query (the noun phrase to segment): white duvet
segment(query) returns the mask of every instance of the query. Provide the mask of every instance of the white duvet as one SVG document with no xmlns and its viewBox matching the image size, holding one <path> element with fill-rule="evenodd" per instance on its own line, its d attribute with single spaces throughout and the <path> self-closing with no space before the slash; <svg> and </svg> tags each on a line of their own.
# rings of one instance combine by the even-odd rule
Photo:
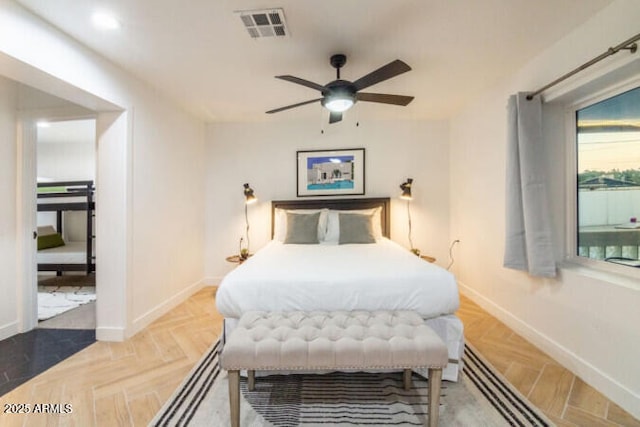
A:
<svg viewBox="0 0 640 427">
<path fill-rule="evenodd" d="M 423 260 L 388 239 L 383 239 L 377 243 L 341 245 L 333 244 L 303 245 L 286 245 L 280 242 L 273 241 L 240 266 L 229 273 L 223 280 L 216 295 L 216 304 L 219 312 L 227 318 L 239 318 L 244 312 L 254 310 L 272 311 L 351 310 L 375 310 L 379 309 L 396 310 L 414 310 L 425 318 L 455 313 L 459 305 L 457 285 L 454 276 L 446 270 Z"/>
<path fill-rule="evenodd" d="M 40 250 L 37 253 L 37 262 L 40 264 L 82 264 L 86 263 L 86 252 L 87 246 L 86 242 L 78 241 L 67 241 L 64 246 Z"/>
</svg>

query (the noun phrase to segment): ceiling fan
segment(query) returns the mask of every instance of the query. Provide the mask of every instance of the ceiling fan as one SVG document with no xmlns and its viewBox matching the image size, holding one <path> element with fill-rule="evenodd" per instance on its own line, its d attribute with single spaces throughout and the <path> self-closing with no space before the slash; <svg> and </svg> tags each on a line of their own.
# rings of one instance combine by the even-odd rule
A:
<svg viewBox="0 0 640 427">
<path fill-rule="evenodd" d="M 290 75 L 275 76 L 280 79 L 321 91 L 322 97 L 271 110 L 265 113 L 271 114 L 320 101 L 322 105 L 330 111 L 329 124 L 342 121 L 342 113 L 352 107 L 355 102 L 359 101 L 380 103 L 404 106 L 408 105 L 415 97 L 410 96 L 360 92 L 361 90 L 411 70 L 410 66 L 400 60 L 395 60 L 360 78 L 353 82 L 340 79 L 340 69 L 346 64 L 346 56 L 342 54 L 331 55 L 330 63 L 336 70 L 336 80 L 330 82 L 325 85 L 322 85 Z"/>
</svg>

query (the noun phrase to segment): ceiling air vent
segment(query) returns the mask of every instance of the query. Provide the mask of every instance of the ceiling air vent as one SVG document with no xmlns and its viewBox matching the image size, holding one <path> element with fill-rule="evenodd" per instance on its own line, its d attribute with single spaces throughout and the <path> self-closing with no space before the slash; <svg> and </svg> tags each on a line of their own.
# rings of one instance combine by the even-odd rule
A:
<svg viewBox="0 0 640 427">
<path fill-rule="evenodd" d="M 243 24 L 252 38 L 279 37 L 288 37 L 289 33 L 284 16 L 284 10 L 279 8 L 277 9 L 249 10 L 245 11 L 237 11 Z"/>
</svg>

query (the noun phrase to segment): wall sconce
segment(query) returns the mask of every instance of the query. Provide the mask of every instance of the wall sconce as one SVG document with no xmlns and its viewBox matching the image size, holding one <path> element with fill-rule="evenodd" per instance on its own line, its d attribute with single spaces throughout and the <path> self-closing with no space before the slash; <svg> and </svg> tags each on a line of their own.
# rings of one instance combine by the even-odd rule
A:
<svg viewBox="0 0 640 427">
<path fill-rule="evenodd" d="M 250 187 L 248 183 L 243 184 L 244 188 L 245 204 L 251 204 L 257 201 L 257 199 L 255 195 L 254 194 L 254 190 Z"/>
<path fill-rule="evenodd" d="M 411 189 L 413 181 L 413 178 L 409 178 L 399 186 L 402 191 L 400 198 L 401 198 L 407 201 L 408 228 L 408 237 L 410 245 L 411 250 L 415 255 L 420 256 L 420 250 L 414 247 L 412 239 L 412 223 L 411 218 L 410 203 L 412 199 L 412 194 Z"/>
<path fill-rule="evenodd" d="M 403 199 L 408 200 L 412 200 L 411 185 L 412 185 L 413 179 L 412 178 L 408 178 L 405 182 L 400 185 L 402 192 L 400 197 Z"/>
<path fill-rule="evenodd" d="M 245 198 L 245 210 L 244 208 L 246 229 L 245 234 L 247 244 L 246 248 L 242 248 L 242 237 L 240 240 L 240 258 L 243 260 L 247 259 L 250 255 L 250 239 L 249 234 L 250 226 L 248 218 L 248 205 L 256 202 L 257 198 L 255 195 L 253 190 L 248 183 L 243 184 L 244 189 L 243 193 Z"/>
</svg>

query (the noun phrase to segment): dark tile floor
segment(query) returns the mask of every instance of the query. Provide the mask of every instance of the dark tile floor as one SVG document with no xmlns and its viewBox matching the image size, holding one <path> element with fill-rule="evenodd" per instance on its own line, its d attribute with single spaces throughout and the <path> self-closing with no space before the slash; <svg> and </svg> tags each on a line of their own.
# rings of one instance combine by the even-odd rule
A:
<svg viewBox="0 0 640 427">
<path fill-rule="evenodd" d="M 95 342 L 95 330 L 61 329 L 37 329 L 8 338 L 0 342 L 0 397 L 25 382 L 86 347 Z"/>
</svg>

